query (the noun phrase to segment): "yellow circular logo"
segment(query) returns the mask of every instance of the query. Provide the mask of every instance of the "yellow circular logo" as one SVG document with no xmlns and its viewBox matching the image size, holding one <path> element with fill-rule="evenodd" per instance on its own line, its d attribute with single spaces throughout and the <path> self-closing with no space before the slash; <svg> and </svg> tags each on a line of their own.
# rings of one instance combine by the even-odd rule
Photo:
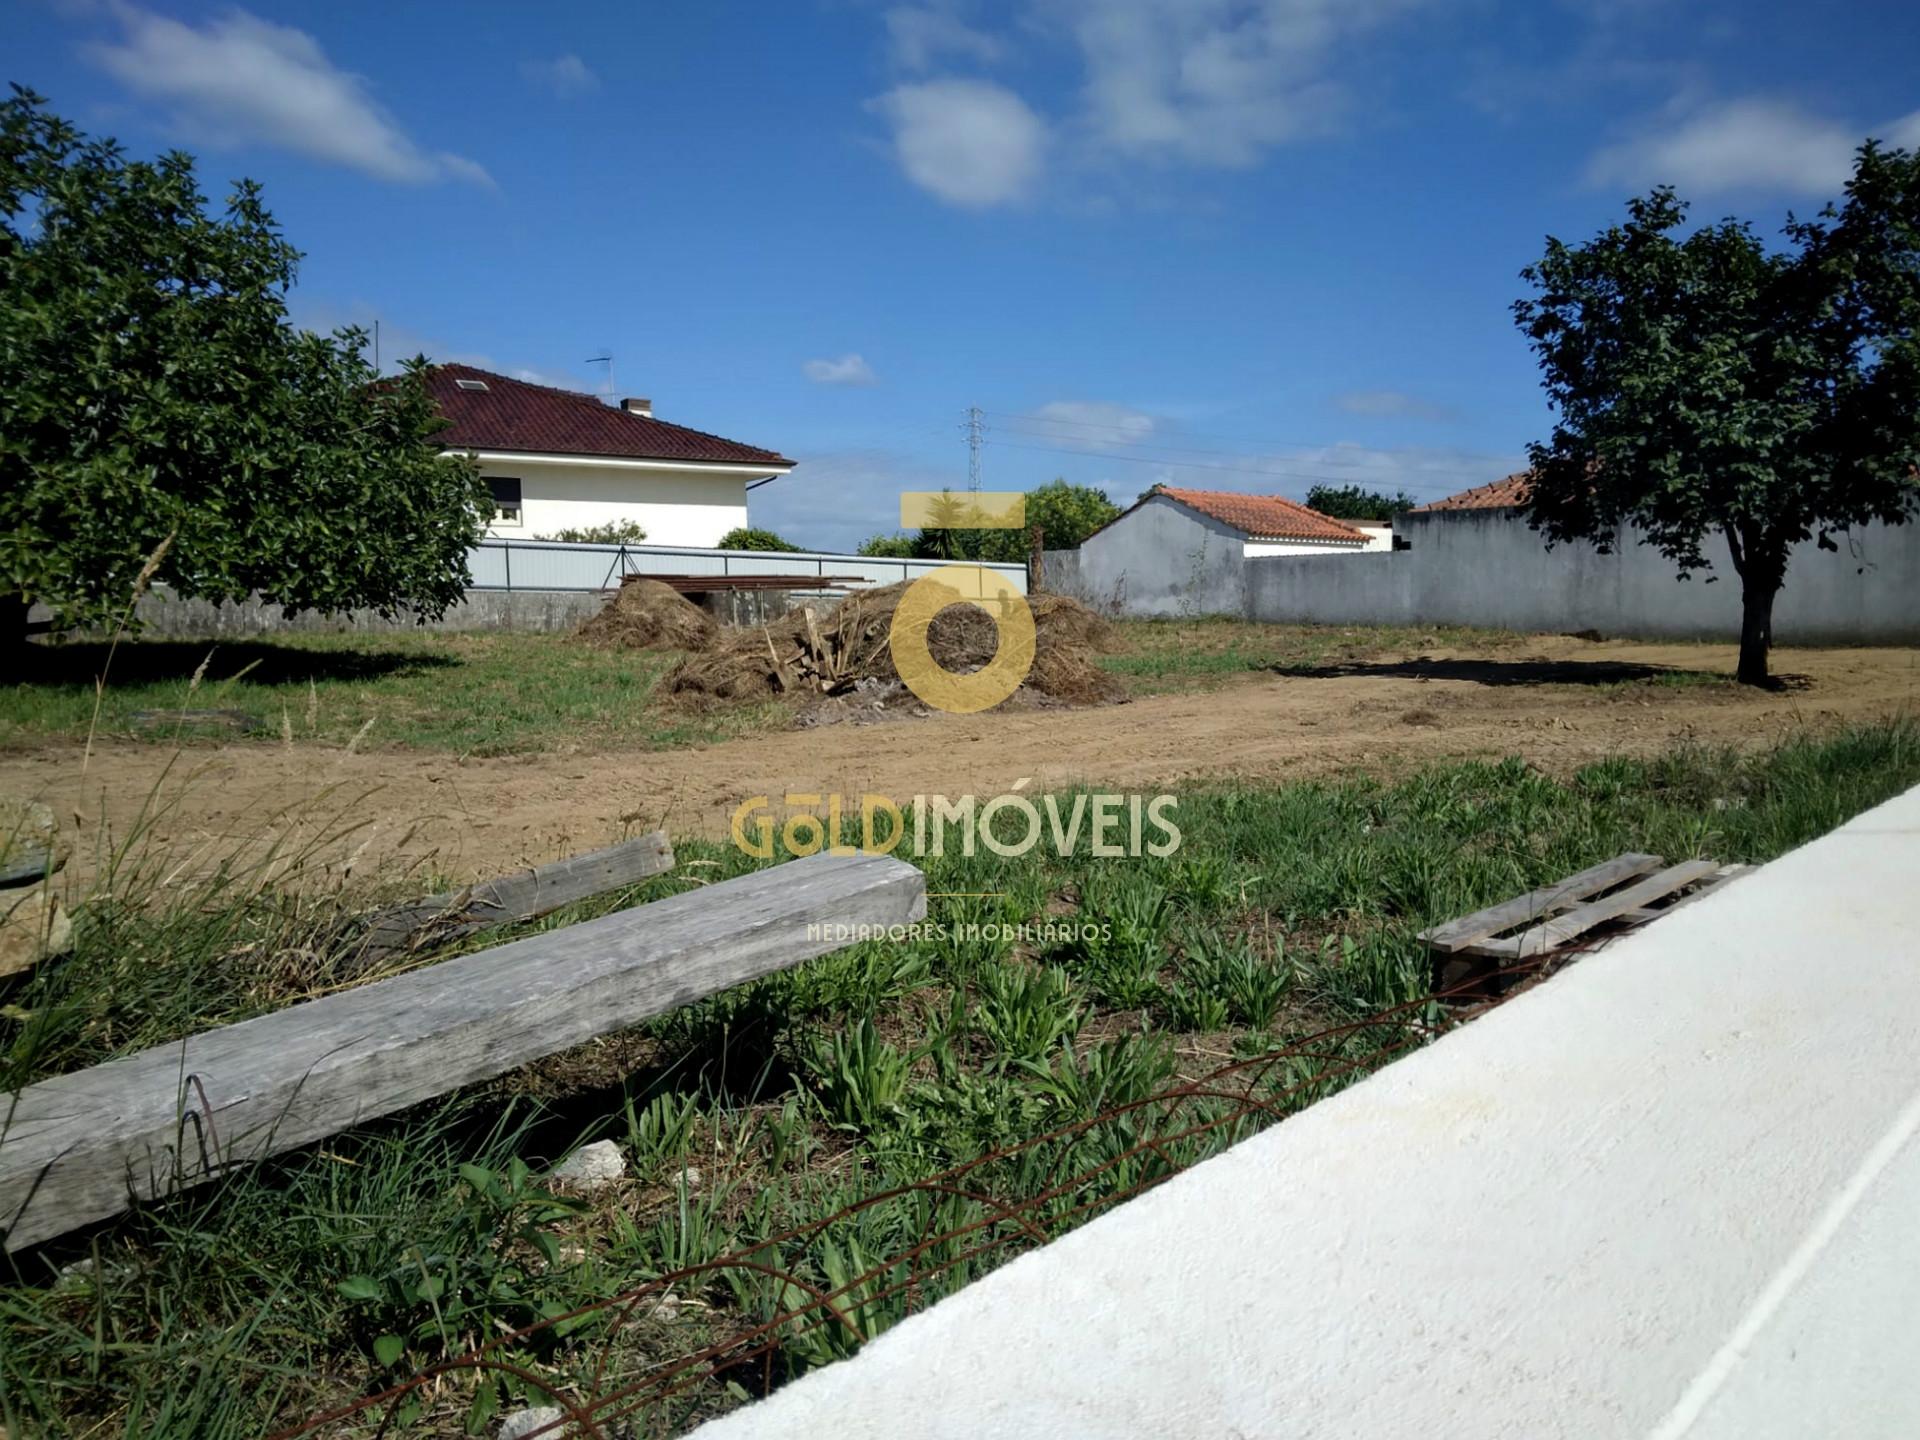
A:
<svg viewBox="0 0 1920 1440">
<path fill-rule="evenodd" d="M 957 564 L 940 567 L 917 579 L 905 592 L 893 616 L 888 639 L 896 669 L 908 688 L 928 705 L 954 713 L 974 713 L 996 705 L 1016 691 L 1032 667 L 1035 651 L 1035 622 L 1023 595 L 1001 574 L 977 565 Z M 955 603 L 976 603 L 993 620 L 999 641 L 992 661 L 977 672 L 961 674 L 944 669 L 932 655 L 928 640 L 928 627 L 938 612 Z"/>
</svg>

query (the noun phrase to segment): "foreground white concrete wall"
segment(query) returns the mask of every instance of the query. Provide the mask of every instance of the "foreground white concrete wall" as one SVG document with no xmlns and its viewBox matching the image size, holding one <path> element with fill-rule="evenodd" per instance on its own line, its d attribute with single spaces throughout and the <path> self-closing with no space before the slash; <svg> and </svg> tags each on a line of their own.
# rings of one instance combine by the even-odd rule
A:
<svg viewBox="0 0 1920 1440">
<path fill-rule="evenodd" d="M 888 1333 L 860 1354 L 698 1432 L 711 1440 L 1098 1437 L 1435 1437 L 1910 1440 L 1920 1428 L 1920 1000 L 1920 792 L 1914 792 L 1601 952 L 1457 1033 L 995 1274 Z"/>
</svg>

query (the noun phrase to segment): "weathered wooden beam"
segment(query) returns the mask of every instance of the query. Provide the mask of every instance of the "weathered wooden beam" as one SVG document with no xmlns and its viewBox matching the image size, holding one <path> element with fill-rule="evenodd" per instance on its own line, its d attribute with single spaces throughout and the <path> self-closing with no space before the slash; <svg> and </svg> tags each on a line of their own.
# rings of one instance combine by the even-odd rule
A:
<svg viewBox="0 0 1920 1440">
<path fill-rule="evenodd" d="M 123 1211 L 134 1200 L 171 1194 L 228 1169 L 374 1119 L 842 946 L 863 928 L 905 924 L 925 915 L 924 878 L 914 866 L 888 857 L 819 855 L 393 977 L 27 1087 L 0 1122 L 0 1215 L 12 1251 Z"/>
<path fill-rule="evenodd" d="M 362 955 L 380 955 L 430 942 L 440 943 L 495 925 L 536 918 L 569 903 L 633 884 L 671 869 L 675 858 L 666 834 L 655 832 L 621 844 L 381 911 L 369 917 L 359 943 Z"/>
</svg>

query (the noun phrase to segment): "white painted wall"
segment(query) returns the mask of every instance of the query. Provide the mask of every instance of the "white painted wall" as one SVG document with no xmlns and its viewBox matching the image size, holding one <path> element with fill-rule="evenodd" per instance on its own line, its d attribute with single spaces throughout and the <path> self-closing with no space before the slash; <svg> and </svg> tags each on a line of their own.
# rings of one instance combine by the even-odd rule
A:
<svg viewBox="0 0 1920 1440">
<path fill-rule="evenodd" d="M 1077 551 L 1076 592 L 1100 608 L 1131 614 L 1171 617 L 1240 612 L 1245 606 L 1243 532 L 1158 494 L 1088 538 Z"/>
<path fill-rule="evenodd" d="M 1246 558 L 1275 555 L 1351 555 L 1376 546 L 1354 543 L 1291 541 L 1263 541 L 1249 540 L 1244 543 L 1243 553 Z"/>
<path fill-rule="evenodd" d="M 1912 1440 L 1920 1426 L 1920 1012 L 1920 791 L 1913 792 L 1616 943 L 1460 1030 L 906 1320 L 850 1360 L 818 1371 L 697 1433 L 712 1440 L 895 1440 L 1189 1440 L 1271 1436 L 1394 1440 Z"/>
<path fill-rule="evenodd" d="M 746 484 L 770 472 L 744 467 L 722 470 L 709 466 L 637 466 L 611 461 L 530 460 L 506 454 L 482 454 L 477 464 L 483 477 L 517 477 L 522 487 L 522 519 L 518 525 L 496 522 L 488 533 L 506 538 L 533 539 L 565 529 L 585 528 L 630 519 L 645 527 L 648 542 L 664 545 L 714 546 L 727 531 L 747 524 Z"/>
</svg>

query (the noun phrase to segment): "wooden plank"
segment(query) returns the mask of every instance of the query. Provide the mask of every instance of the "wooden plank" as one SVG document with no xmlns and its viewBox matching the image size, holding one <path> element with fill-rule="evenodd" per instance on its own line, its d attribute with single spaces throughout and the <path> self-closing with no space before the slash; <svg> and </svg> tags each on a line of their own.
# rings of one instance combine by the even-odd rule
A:
<svg viewBox="0 0 1920 1440">
<path fill-rule="evenodd" d="M 1678 889 L 1711 875 L 1718 869 L 1718 861 L 1694 860 L 1669 867 L 1625 888 L 1540 923 L 1510 939 L 1485 943 L 1483 952 L 1493 957 L 1522 960 L 1547 952 L 1603 922 L 1616 919 Z"/>
<path fill-rule="evenodd" d="M 0 1218 L 8 1222 L 7 1249 L 16 1250 L 125 1210 L 130 1198 L 168 1195 L 253 1159 L 277 1153 L 440 1095 L 850 943 L 862 928 L 905 924 L 925 916 L 924 878 L 916 867 L 891 857 L 822 854 L 383 980 L 28 1087 L 19 1094 L 0 1138 Z"/>
<path fill-rule="evenodd" d="M 1645 908 L 1627 912 L 1618 919 L 1634 923 L 1642 923 L 1680 910 L 1758 867 L 1748 864 L 1732 863 L 1721 866 L 1703 883 L 1689 893 L 1660 908 Z"/>
<path fill-rule="evenodd" d="M 633 572 L 622 576 L 622 585 L 645 579 L 664 584 L 684 594 L 713 593 L 740 591 L 788 590 L 807 592 L 853 588 L 867 584 L 865 576 L 810 574 L 693 575 Z"/>
<path fill-rule="evenodd" d="M 675 859 L 665 832 L 654 832 L 622 844 L 523 871 L 466 888 L 387 909 L 369 917 L 360 953 L 377 955 L 457 938 L 493 925 L 536 918 L 569 903 L 635 883 L 671 869 Z"/>
<path fill-rule="evenodd" d="M 1533 922 L 1555 910 L 1650 871 L 1665 863 L 1660 856 L 1641 853 L 1628 853 L 1511 900 L 1420 933 L 1420 937 L 1436 950 L 1451 951 L 1522 924 Z"/>
</svg>

